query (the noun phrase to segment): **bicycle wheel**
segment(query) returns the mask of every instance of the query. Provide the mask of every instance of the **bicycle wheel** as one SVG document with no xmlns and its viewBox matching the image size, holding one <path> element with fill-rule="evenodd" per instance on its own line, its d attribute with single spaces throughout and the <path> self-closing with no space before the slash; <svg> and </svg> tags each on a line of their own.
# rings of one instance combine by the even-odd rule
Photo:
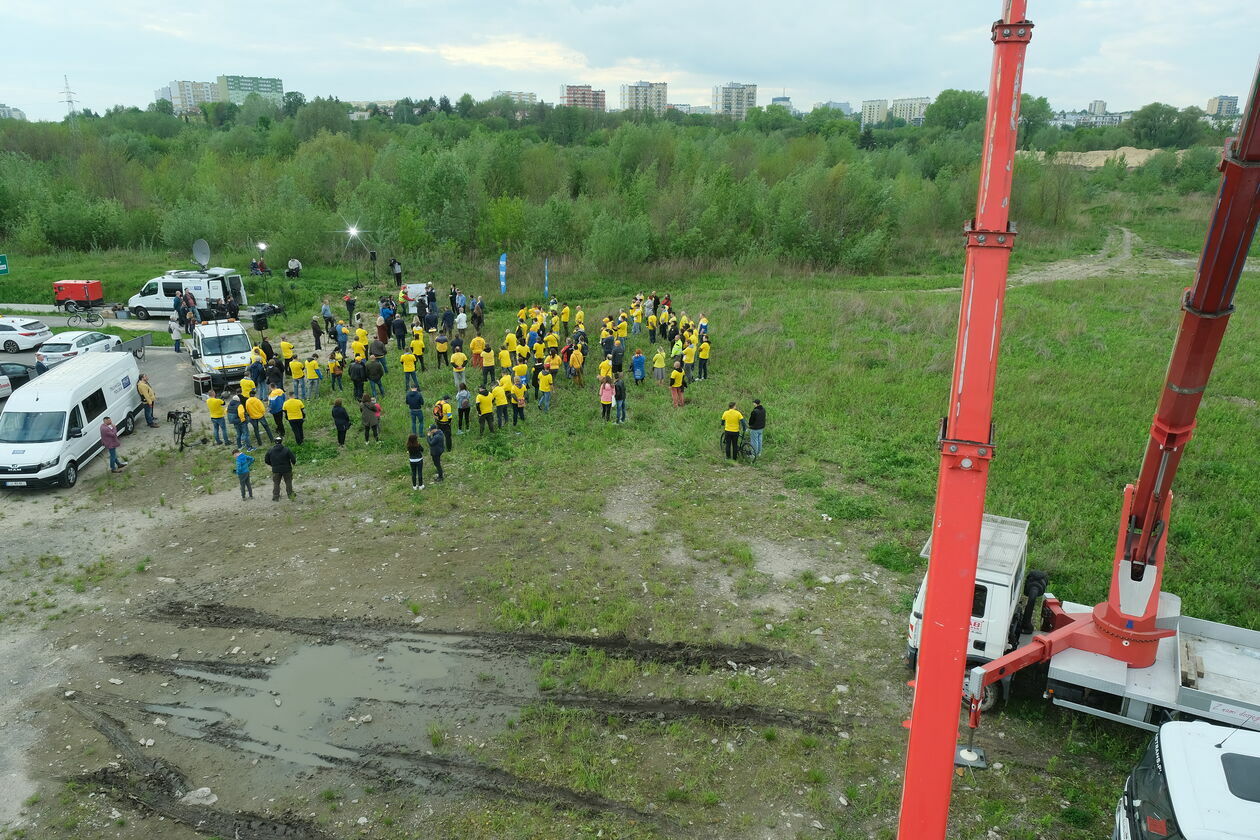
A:
<svg viewBox="0 0 1260 840">
<path fill-rule="evenodd" d="M 145 357 L 145 350 L 144 345 L 140 345 L 132 350 L 132 354 L 137 361 L 142 361 Z"/>
<path fill-rule="evenodd" d="M 81 326 L 84 318 L 76 311 L 67 318 L 67 326 L 74 327 Z"/>
<path fill-rule="evenodd" d="M 83 315 L 83 319 L 88 325 L 95 326 L 99 326 L 103 325 L 104 321 L 103 317 L 98 313 L 94 311 L 90 311 Z"/>
<path fill-rule="evenodd" d="M 742 442 L 739 447 L 739 454 L 749 463 L 756 462 L 757 456 L 753 449 L 751 444 L 747 442 Z"/>
</svg>

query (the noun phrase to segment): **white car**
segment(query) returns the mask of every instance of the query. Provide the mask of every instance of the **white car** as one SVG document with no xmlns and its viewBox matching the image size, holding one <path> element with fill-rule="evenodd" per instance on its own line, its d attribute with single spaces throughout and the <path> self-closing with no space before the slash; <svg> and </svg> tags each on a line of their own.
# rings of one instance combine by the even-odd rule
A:
<svg viewBox="0 0 1260 840">
<path fill-rule="evenodd" d="M 14 353 L 35 348 L 46 342 L 52 337 L 52 333 L 48 326 L 40 321 L 24 317 L 0 317 L 0 346 L 6 353 Z"/>
<path fill-rule="evenodd" d="M 41 347 L 47 366 L 52 367 L 74 357 L 90 352 L 105 352 L 122 343 L 120 337 L 93 331 L 69 331 L 56 334 Z"/>
</svg>

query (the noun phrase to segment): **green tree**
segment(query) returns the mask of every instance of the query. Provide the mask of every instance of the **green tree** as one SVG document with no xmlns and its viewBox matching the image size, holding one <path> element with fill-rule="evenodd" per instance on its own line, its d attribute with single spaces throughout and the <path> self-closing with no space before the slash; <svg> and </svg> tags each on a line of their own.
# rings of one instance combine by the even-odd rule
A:
<svg viewBox="0 0 1260 840">
<path fill-rule="evenodd" d="M 439 99 L 437 105 L 437 110 L 441 111 L 444 114 L 449 115 L 453 113 L 453 108 L 448 97 L 443 94 Z"/>
<path fill-rule="evenodd" d="M 173 105 L 170 100 L 164 98 L 160 98 L 148 106 L 149 111 L 162 114 L 173 115 L 174 113 Z"/>
<path fill-rule="evenodd" d="M 229 102 L 210 102 L 199 105 L 208 126 L 215 128 L 223 128 L 233 124 L 239 110 L 239 106 Z"/>
<path fill-rule="evenodd" d="M 282 109 L 286 117 L 292 118 L 296 116 L 297 112 L 306 104 L 306 98 L 301 92 L 295 91 L 289 91 L 284 94 Z"/>
<path fill-rule="evenodd" d="M 460 117 L 465 118 L 470 117 L 476 104 L 472 96 L 468 93 L 464 93 L 457 101 L 455 108 Z"/>
<path fill-rule="evenodd" d="M 324 99 L 317 97 L 299 109 L 294 120 L 294 132 L 299 141 L 307 141 L 323 130 L 333 133 L 343 133 L 351 131 L 351 123 L 347 106 L 335 98 Z"/>
<path fill-rule="evenodd" d="M 1048 101 L 1045 97 L 1033 97 L 1028 94 L 1021 94 L 1019 129 L 1019 148 L 1031 148 L 1033 138 L 1043 129 L 1048 128 L 1054 114 Z"/>
<path fill-rule="evenodd" d="M 1178 110 L 1171 105 L 1155 102 L 1144 106 L 1134 113 L 1129 122 L 1129 127 L 1137 144 L 1141 147 L 1154 148 L 1173 145 L 1177 130 Z"/>
<path fill-rule="evenodd" d="M 923 127 L 938 127 L 950 130 L 961 130 L 971 123 L 983 121 L 987 105 L 987 98 L 982 92 L 947 89 L 940 92 L 936 99 L 926 108 Z"/>
</svg>

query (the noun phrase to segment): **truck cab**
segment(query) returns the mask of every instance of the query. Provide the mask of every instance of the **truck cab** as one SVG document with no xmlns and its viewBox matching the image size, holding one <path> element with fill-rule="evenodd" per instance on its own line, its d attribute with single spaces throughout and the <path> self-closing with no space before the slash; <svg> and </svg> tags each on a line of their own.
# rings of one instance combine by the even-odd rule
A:
<svg viewBox="0 0 1260 840">
<path fill-rule="evenodd" d="M 1112 840 L 1260 840 L 1260 732 L 1212 724 L 1204 721 L 1187 722 L 1175 721 L 1162 725 L 1126 782 L 1123 794 L 1117 804 Z"/>
<path fill-rule="evenodd" d="M 1044 593 L 1045 577 L 1041 572 L 1027 572 L 1027 521 L 986 514 L 983 519 L 967 646 L 967 668 L 996 659 L 1019 644 L 1030 613 L 1026 608 L 1030 595 L 1032 601 Z M 908 625 L 906 663 L 913 671 L 917 666 L 921 627 L 925 606 L 927 579 L 926 573 L 915 596 Z M 996 703 L 997 692 L 988 692 L 981 705 L 986 711 Z M 931 542 L 929 537 L 919 556 L 926 558 L 930 556 Z"/>
<path fill-rule="evenodd" d="M 253 344 L 244 326 L 236 320 L 226 319 L 199 323 L 193 327 L 190 345 L 190 354 L 195 376 L 208 377 L 211 385 L 217 389 L 240 380 L 245 374 L 251 359 Z"/>
<path fill-rule="evenodd" d="M 174 309 L 173 298 L 191 292 L 197 307 L 201 309 L 209 309 L 217 301 L 224 301 L 230 294 L 242 308 L 248 304 L 247 293 L 239 273 L 233 269 L 217 267 L 204 270 L 172 270 L 147 282 L 140 291 L 129 299 L 127 307 L 136 318 L 144 319 L 154 316 L 167 317 Z"/>
</svg>

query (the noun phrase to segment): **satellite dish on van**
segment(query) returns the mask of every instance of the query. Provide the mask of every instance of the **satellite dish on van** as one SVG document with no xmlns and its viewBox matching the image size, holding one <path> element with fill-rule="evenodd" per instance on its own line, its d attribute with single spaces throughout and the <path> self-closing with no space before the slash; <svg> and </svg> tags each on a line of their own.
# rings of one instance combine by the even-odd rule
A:
<svg viewBox="0 0 1260 840">
<path fill-rule="evenodd" d="M 208 243 L 203 239 L 199 239 L 194 242 L 192 250 L 194 262 L 200 266 L 203 271 L 207 268 L 210 260 L 210 249 Z"/>
</svg>

